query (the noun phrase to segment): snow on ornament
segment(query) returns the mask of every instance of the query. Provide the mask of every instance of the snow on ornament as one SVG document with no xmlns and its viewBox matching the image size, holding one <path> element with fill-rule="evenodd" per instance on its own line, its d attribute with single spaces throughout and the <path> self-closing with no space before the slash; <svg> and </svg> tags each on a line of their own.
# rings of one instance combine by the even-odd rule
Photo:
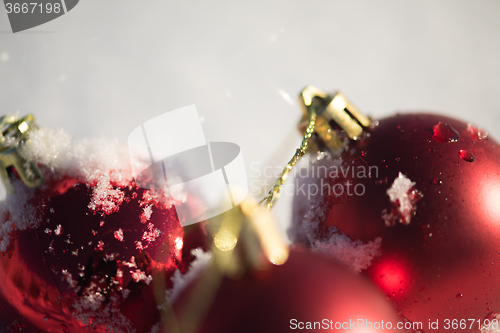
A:
<svg viewBox="0 0 500 333">
<path fill-rule="evenodd" d="M 303 99 L 306 115 L 314 109 L 327 125 L 315 131 L 314 149 L 327 153 L 326 163 L 342 168 L 363 167 L 370 171 L 368 177 L 340 173 L 338 177 L 330 177 L 331 173 L 315 179 L 298 179 L 299 183 L 323 184 L 326 190 L 308 199 L 303 196 L 296 197 L 293 222 L 289 233 L 294 242 L 313 248 L 319 242 L 327 242 L 333 233 L 346 236 L 354 242 L 365 244 L 381 239 L 381 250 L 364 272 L 386 294 L 406 318 L 412 321 L 427 323 L 438 320 L 440 332 L 449 321 L 449 328 L 456 332 L 476 332 L 483 324 L 483 319 L 500 310 L 500 203 L 500 145 L 483 131 L 471 125 L 455 119 L 439 115 L 420 113 L 391 116 L 369 124 L 361 122 L 350 105 L 339 109 L 332 106 L 332 101 L 339 97 L 313 91 L 313 98 Z M 326 191 L 339 184 L 363 187 L 363 195 L 350 195 L 346 192 L 340 194 Z M 473 325 L 451 327 L 453 319 L 474 321 Z M 424 327 L 426 332 L 433 332 L 435 327 Z M 350 134 L 354 128 L 358 130 L 356 136 Z M 320 213 L 316 213 L 318 205 L 322 208 Z M 334 248 L 330 254 L 336 256 Z M 302 94 L 311 92 L 307 89 Z"/>
<path fill-rule="evenodd" d="M 164 299 L 165 290 L 173 287 L 170 279 L 176 270 L 185 273 L 194 257 L 189 251 L 199 247 L 205 250 L 207 241 L 203 222 L 185 229 L 180 226 L 171 197 L 165 190 L 145 190 L 136 185 L 132 176 L 126 146 L 104 140 L 83 140 L 74 144 L 66 133 L 36 128 L 32 118 L 2 117 L 2 155 L 0 159 L 4 172 L 3 179 L 10 193 L 0 207 L 0 331 L 7 329 L 32 332 L 86 332 L 90 330 L 100 332 L 148 332 L 161 320 L 156 300 L 159 292 Z"/>
</svg>

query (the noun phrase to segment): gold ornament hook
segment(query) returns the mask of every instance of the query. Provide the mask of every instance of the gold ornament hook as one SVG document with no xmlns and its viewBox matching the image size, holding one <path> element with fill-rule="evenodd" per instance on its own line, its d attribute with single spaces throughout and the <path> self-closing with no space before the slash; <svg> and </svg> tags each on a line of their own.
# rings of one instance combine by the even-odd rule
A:
<svg viewBox="0 0 500 333">
<path fill-rule="evenodd" d="M 303 118 L 299 124 L 299 128 L 307 119 L 312 109 L 315 108 L 318 116 L 315 131 L 323 141 L 327 149 L 334 153 L 343 151 L 347 142 L 350 140 L 356 141 L 360 138 L 365 129 L 371 125 L 371 120 L 358 110 L 341 92 L 337 92 L 331 95 L 320 89 L 313 86 L 308 86 L 302 90 L 299 96 L 303 112 Z"/>
<path fill-rule="evenodd" d="M 28 161 L 20 155 L 18 149 L 27 139 L 30 132 L 37 127 L 34 116 L 29 114 L 24 117 L 12 116 L 12 115 L 0 117 L 0 176 L 9 194 L 13 192 L 13 188 L 9 178 L 8 168 L 13 166 L 22 180 L 28 187 L 37 187 L 42 183 L 43 179 L 42 173 L 34 161 Z"/>
<path fill-rule="evenodd" d="M 271 209 L 279 197 L 281 189 L 289 174 L 296 162 L 303 156 L 310 145 L 308 142 L 314 132 L 318 134 L 326 148 L 335 154 L 339 154 L 345 150 L 346 146 L 346 140 L 358 140 L 364 132 L 371 124 L 371 120 L 360 112 L 352 103 L 348 101 L 342 93 L 338 92 L 331 95 L 320 89 L 313 86 L 308 86 L 301 91 L 299 98 L 303 112 L 303 116 L 298 128 L 304 132 L 304 136 L 301 144 L 278 178 L 275 182 L 268 194 L 260 203 L 266 203 L 267 209 Z M 312 144 L 316 145 L 317 141 Z"/>
</svg>

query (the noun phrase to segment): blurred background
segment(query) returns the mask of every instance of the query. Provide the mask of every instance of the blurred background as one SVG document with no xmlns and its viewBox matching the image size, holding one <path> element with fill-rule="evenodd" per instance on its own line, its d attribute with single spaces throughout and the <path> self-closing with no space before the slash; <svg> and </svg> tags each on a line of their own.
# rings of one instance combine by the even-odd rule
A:
<svg viewBox="0 0 500 333">
<path fill-rule="evenodd" d="M 445 0 L 441 1 L 355 0 L 311 1 L 270 0 L 236 1 L 177 1 L 85 0 L 60 18 L 29 30 L 12 34 L 5 10 L 0 9 L 0 97 L 1 113 L 33 113 L 41 126 L 67 130 L 74 138 L 93 137 L 115 138 L 126 143 L 129 133 L 141 123 L 163 113 L 191 104 L 196 105 L 208 141 L 230 141 L 241 146 L 252 193 L 260 198 L 259 189 L 268 187 L 301 142 L 296 126 L 302 112 L 296 98 L 305 85 L 311 84 L 328 91 L 340 90 L 364 112 L 378 118 L 399 112 L 430 111 L 457 117 L 486 129 L 492 137 L 500 138 L 500 0 Z M 290 219 L 292 190 L 277 203 L 274 213 L 284 231 Z"/>
</svg>

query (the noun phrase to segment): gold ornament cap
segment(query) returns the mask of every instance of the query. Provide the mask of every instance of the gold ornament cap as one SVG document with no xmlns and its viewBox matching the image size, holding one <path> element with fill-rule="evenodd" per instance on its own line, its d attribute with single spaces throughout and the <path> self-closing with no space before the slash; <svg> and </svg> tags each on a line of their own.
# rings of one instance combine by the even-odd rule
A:
<svg viewBox="0 0 500 333">
<path fill-rule="evenodd" d="M 19 154 L 19 149 L 26 141 L 30 132 L 37 128 L 34 115 L 29 114 L 21 118 L 13 115 L 0 117 L 0 176 L 8 192 L 12 194 L 13 188 L 9 176 L 8 167 L 14 167 L 22 181 L 29 187 L 37 187 L 42 183 L 43 179 L 42 173 L 35 162 L 27 160 Z"/>
<path fill-rule="evenodd" d="M 314 86 L 308 86 L 303 89 L 299 95 L 299 99 L 303 112 L 303 116 L 298 126 L 301 133 L 307 125 L 312 108 L 317 115 L 314 132 L 320 137 L 327 149 L 333 152 L 343 151 L 346 146 L 346 143 L 360 139 L 365 131 L 371 124 L 371 119 L 358 110 L 341 92 L 330 94 Z"/>
</svg>

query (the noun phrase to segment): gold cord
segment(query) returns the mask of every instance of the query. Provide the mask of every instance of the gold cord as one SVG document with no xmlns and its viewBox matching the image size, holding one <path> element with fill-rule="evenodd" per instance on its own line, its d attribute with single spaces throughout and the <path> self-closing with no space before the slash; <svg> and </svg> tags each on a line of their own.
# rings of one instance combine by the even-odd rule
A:
<svg viewBox="0 0 500 333">
<path fill-rule="evenodd" d="M 266 207 L 270 210 L 278 199 L 280 195 L 280 191 L 293 167 L 300 158 L 305 154 L 308 147 L 308 141 L 311 137 L 315 127 L 317 114 L 315 108 L 311 106 L 309 113 L 309 120 L 307 128 L 300 146 L 295 153 L 291 159 L 283 170 L 266 197 L 259 202 L 262 203 L 266 202 Z"/>
</svg>

